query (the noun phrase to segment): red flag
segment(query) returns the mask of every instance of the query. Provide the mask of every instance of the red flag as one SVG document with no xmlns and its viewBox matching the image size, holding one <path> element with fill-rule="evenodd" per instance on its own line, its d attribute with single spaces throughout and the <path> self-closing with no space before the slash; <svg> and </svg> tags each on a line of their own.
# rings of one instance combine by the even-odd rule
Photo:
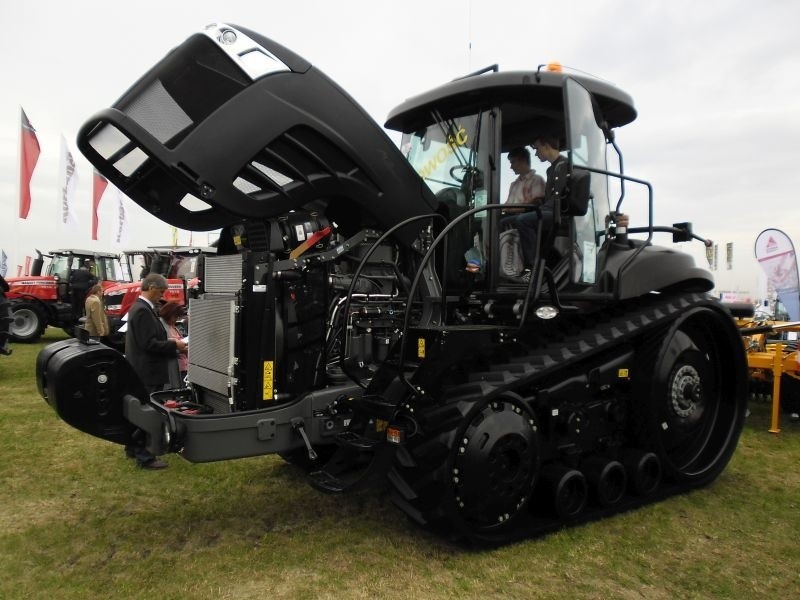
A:
<svg viewBox="0 0 800 600">
<path fill-rule="evenodd" d="M 21 154 L 20 177 L 20 196 L 19 217 L 23 219 L 27 218 L 30 208 L 31 202 L 30 181 L 40 153 L 40 146 L 34 129 L 30 123 L 23 109 L 21 107 Z"/>
<path fill-rule="evenodd" d="M 93 186 L 93 198 L 92 221 L 92 240 L 98 240 L 98 215 L 97 213 L 100 201 L 108 184 L 108 180 L 96 170 L 94 171 Z"/>
</svg>

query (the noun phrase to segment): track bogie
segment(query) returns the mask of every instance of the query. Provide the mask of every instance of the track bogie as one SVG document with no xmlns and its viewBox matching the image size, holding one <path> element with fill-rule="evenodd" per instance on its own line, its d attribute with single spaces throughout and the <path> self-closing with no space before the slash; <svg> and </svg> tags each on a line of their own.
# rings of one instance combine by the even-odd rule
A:
<svg viewBox="0 0 800 600">
<path fill-rule="evenodd" d="M 469 382 L 436 388 L 443 400 L 440 404 L 428 397 L 417 405 L 416 418 L 424 427 L 407 442 L 414 464 L 397 465 L 390 480 L 404 492 L 397 495 L 398 506 L 422 524 L 479 544 L 502 543 L 622 511 L 711 482 L 727 464 L 741 430 L 744 409 L 744 384 L 722 373 L 740 362 L 732 320 L 715 301 L 702 294 L 650 298 L 629 304 L 624 311 L 594 316 L 599 324 L 587 329 L 573 327 L 579 320 L 564 321 L 561 336 L 552 336 L 549 345 L 525 344 L 524 331 L 511 343 L 498 342 L 497 349 L 482 347 L 472 364 L 483 364 L 484 371 L 471 371 Z M 451 418 L 430 420 L 438 427 L 425 429 L 426 417 L 447 412 Z M 485 360 L 494 353 L 498 361 Z"/>
</svg>

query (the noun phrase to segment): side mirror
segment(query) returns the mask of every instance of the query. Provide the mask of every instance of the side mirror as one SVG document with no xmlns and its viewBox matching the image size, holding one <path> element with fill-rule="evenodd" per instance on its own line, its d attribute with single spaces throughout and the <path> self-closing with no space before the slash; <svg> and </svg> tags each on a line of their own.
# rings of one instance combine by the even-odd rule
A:
<svg viewBox="0 0 800 600">
<path fill-rule="evenodd" d="M 684 242 L 688 242 L 692 241 L 693 232 L 692 229 L 692 223 L 688 222 L 684 222 L 682 223 L 677 223 L 673 224 L 673 243 Z"/>
</svg>

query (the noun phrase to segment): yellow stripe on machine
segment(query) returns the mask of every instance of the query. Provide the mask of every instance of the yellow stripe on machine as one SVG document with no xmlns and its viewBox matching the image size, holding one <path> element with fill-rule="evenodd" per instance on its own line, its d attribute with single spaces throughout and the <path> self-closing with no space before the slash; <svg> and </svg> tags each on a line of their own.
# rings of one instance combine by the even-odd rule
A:
<svg viewBox="0 0 800 600">
<path fill-rule="evenodd" d="M 264 361 L 263 366 L 263 400 L 273 400 L 274 378 L 274 361 Z"/>
</svg>

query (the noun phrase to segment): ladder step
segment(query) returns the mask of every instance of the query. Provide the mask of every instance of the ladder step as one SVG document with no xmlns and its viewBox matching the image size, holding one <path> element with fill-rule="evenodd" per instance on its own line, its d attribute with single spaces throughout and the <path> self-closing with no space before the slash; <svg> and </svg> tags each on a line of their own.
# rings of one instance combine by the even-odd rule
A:
<svg viewBox="0 0 800 600">
<path fill-rule="evenodd" d="M 379 446 L 383 444 L 385 440 L 365 437 L 352 432 L 342 432 L 336 436 L 336 442 L 341 446 L 360 451 L 373 451 Z"/>
</svg>

